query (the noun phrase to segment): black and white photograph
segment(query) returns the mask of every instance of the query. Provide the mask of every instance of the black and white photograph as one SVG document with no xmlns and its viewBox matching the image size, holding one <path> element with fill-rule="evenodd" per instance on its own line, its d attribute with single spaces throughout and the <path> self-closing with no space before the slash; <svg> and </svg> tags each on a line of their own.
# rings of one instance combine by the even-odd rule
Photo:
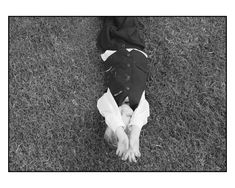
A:
<svg viewBox="0 0 235 188">
<path fill-rule="evenodd" d="M 235 77 L 234 70 L 235 16 L 232 1 L 204 0 L 191 1 L 183 0 L 146 1 L 126 0 L 113 1 L 107 0 L 87 0 L 47 1 L 14 0 L 1 2 L 1 15 L 0 44 L 1 48 L 0 99 L 1 108 L 0 167 L 1 187 L 18 188 L 72 188 L 76 187 L 115 188 L 125 187 L 134 188 L 152 187 L 165 188 L 209 188 L 234 187 L 235 168 L 234 135 Z"/>
<path fill-rule="evenodd" d="M 8 172 L 14 172 L 227 172 L 227 16 L 160 16 L 156 15 L 150 16 L 12 16 L 8 16 Z"/>
</svg>

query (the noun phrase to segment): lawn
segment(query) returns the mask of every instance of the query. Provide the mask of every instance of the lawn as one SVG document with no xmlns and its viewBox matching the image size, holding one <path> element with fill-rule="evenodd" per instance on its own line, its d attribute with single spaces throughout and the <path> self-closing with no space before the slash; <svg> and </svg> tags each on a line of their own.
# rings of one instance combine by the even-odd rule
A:
<svg viewBox="0 0 235 188">
<path fill-rule="evenodd" d="M 101 65 L 100 51 L 96 45 L 96 39 L 102 25 L 101 20 L 97 17 L 9 17 L 9 155 L 9 171 L 227 171 L 227 142 L 226 69 L 227 65 L 226 52 L 226 21 L 227 17 L 138 17 L 139 28 L 145 40 L 146 47 L 145 51 L 149 56 L 150 73 L 147 84 L 146 98 L 150 104 L 150 115 L 148 124 L 143 127 L 140 139 L 140 148 L 142 156 L 137 163 L 122 162 L 115 154 L 115 150 L 109 147 L 103 138 L 106 124 L 96 108 L 96 102 L 106 89 L 104 85 L 104 72 Z"/>
</svg>

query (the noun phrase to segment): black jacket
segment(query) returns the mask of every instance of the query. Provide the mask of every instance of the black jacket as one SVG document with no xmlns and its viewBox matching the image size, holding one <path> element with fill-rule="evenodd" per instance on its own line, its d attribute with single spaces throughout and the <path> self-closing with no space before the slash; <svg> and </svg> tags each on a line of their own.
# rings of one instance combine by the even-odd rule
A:
<svg viewBox="0 0 235 188">
<path fill-rule="evenodd" d="M 121 49 L 112 55 L 104 62 L 106 74 L 106 82 L 107 86 L 110 90 L 118 106 L 120 106 L 127 96 L 129 97 L 130 106 L 134 110 L 138 105 L 143 92 L 146 88 L 146 81 L 148 73 L 147 59 L 144 54 L 138 51 L 133 50 L 130 52 L 124 49 Z"/>
<path fill-rule="evenodd" d="M 134 50 L 130 52 L 127 51 L 126 48 L 135 48 L 141 50 L 143 50 L 145 46 L 143 41 L 140 36 L 138 31 L 136 17 L 105 17 L 104 25 L 98 38 L 98 44 L 103 51 L 110 50 L 117 50 L 117 52 L 108 57 L 108 58 L 104 63 L 106 74 L 106 82 L 107 86 L 110 90 L 118 106 L 120 106 L 127 96 L 129 97 L 130 106 L 134 110 L 138 105 L 143 92 L 146 87 L 146 81 L 148 72 L 147 59 L 144 54 L 138 51 Z"/>
<path fill-rule="evenodd" d="M 137 25 L 137 21 L 136 17 L 105 17 L 104 20 L 103 27 L 98 37 L 98 45 L 101 49 L 103 52 L 107 50 L 116 50 L 122 48 L 124 44 L 126 48 L 136 48 L 142 51 L 145 47 L 143 39 L 140 36 Z"/>
</svg>

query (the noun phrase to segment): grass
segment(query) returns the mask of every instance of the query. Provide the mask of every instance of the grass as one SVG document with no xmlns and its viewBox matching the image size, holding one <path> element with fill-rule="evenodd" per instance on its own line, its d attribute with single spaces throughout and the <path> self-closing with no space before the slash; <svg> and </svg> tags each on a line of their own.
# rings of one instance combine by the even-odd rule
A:
<svg viewBox="0 0 235 188">
<path fill-rule="evenodd" d="M 101 27 L 101 20 L 96 17 L 9 17 L 9 171 L 227 171 L 226 122 L 227 115 L 226 106 L 226 17 L 138 17 L 139 27 L 146 43 L 146 51 L 150 58 L 149 65 L 151 69 L 147 85 L 146 97 L 150 104 L 151 115 L 148 123 L 141 132 L 140 144 L 142 157 L 136 164 L 121 161 L 115 154 L 115 150 L 109 148 L 102 138 L 105 128 L 104 120 L 98 112 L 96 102 L 106 89 L 104 85 L 104 75 L 101 64 L 100 52 L 96 45 L 96 39 Z"/>
</svg>

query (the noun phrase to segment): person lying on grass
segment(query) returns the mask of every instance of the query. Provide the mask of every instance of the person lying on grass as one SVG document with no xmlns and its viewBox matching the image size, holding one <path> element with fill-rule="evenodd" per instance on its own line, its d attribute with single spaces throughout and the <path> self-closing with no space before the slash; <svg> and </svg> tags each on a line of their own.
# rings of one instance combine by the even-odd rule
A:
<svg viewBox="0 0 235 188">
<path fill-rule="evenodd" d="M 144 47 L 144 43 L 139 34 L 137 26 L 137 21 L 135 17 L 105 17 L 103 27 L 98 37 L 98 46 L 102 49 L 103 53 L 101 55 L 102 60 L 104 61 L 105 77 L 106 84 L 108 88 L 101 98 L 98 99 L 97 106 L 100 113 L 105 119 L 107 126 L 104 136 L 105 140 L 113 146 L 117 147 L 116 154 L 124 160 L 129 159 L 130 162 L 137 162 L 136 157 L 141 157 L 139 146 L 139 138 L 142 127 L 147 123 L 147 119 L 150 115 L 149 110 L 149 104 L 145 98 L 145 94 L 147 75 L 148 75 L 147 54 L 143 51 Z"/>
</svg>

